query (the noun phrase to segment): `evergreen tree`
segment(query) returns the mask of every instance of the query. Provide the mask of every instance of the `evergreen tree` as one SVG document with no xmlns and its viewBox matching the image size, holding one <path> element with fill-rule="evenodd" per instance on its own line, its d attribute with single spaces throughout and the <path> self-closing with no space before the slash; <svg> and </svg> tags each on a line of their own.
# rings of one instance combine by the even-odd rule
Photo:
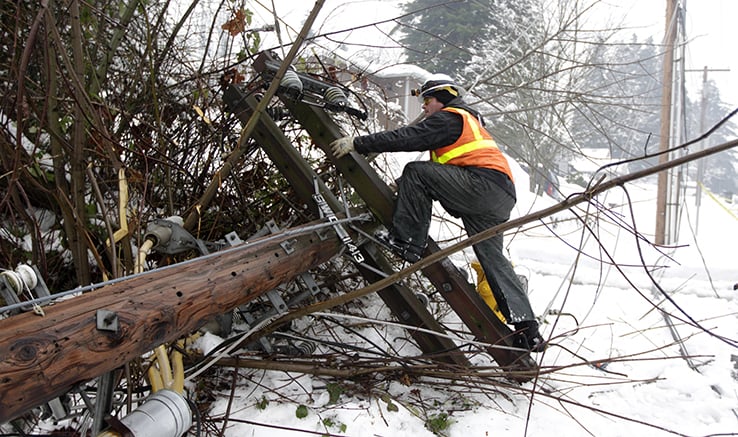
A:
<svg viewBox="0 0 738 437">
<path fill-rule="evenodd" d="M 501 35 L 493 30 L 501 27 L 502 18 L 501 10 L 506 10 L 507 3 L 516 4 L 510 0 L 410 0 L 402 6 L 406 15 L 400 21 L 404 25 L 404 36 L 400 39 L 404 45 L 408 62 L 421 66 L 430 71 L 446 73 L 458 79 L 462 78 L 465 69 L 477 53 L 477 46 Z"/>
<path fill-rule="evenodd" d="M 550 15 L 543 21 L 519 22 L 530 30 L 524 39 L 519 39 L 504 52 L 490 43 L 484 53 L 488 59 L 496 59 L 497 71 L 481 72 L 476 94 L 483 100 L 480 105 L 488 109 L 483 113 L 493 122 L 491 130 L 507 152 L 532 171 L 531 183 L 553 172 L 568 177 L 566 163 L 583 154 L 584 148 L 608 148 L 613 158 L 631 158 L 655 151 L 658 146 L 660 91 L 658 81 L 661 58 L 652 42 L 639 43 L 634 39 L 628 42 L 611 41 L 609 32 L 581 32 L 579 12 L 575 9 L 561 8 L 558 16 Z"/>
<path fill-rule="evenodd" d="M 612 159 L 630 159 L 656 152 L 659 144 L 661 86 L 659 82 L 659 72 L 661 68 L 661 58 L 656 47 L 650 39 L 644 42 L 639 42 L 634 35 L 629 42 L 598 46 L 593 57 L 593 64 L 596 68 L 583 78 L 583 85 L 587 90 L 588 98 L 577 103 L 571 122 L 572 137 L 581 148 L 607 148 Z M 639 168 L 648 162 L 639 161 L 634 168 Z"/>
</svg>

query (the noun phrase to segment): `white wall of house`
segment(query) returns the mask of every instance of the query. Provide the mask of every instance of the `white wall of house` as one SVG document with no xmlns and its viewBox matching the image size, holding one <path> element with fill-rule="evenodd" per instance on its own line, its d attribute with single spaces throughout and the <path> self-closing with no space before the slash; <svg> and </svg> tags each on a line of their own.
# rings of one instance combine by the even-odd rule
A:
<svg viewBox="0 0 738 437">
<path fill-rule="evenodd" d="M 369 74 L 369 80 L 372 84 L 380 89 L 380 93 L 384 96 L 387 105 L 382 108 L 377 108 L 376 116 L 382 124 L 382 129 L 393 129 L 406 124 L 417 118 L 422 112 L 422 102 L 416 97 L 412 95 L 412 89 L 419 89 L 421 85 L 431 73 L 419 67 L 410 65 L 398 65 L 384 68 Z M 406 120 L 400 120 L 382 115 L 388 105 L 400 108 Z"/>
</svg>

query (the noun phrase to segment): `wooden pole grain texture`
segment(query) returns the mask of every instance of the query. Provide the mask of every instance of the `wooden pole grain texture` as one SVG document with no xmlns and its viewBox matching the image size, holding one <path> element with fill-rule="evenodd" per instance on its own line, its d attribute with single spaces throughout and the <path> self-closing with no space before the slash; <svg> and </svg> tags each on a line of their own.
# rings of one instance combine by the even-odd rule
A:
<svg viewBox="0 0 738 437">
<path fill-rule="evenodd" d="M 44 307 L 44 317 L 28 311 L 0 321 L 0 423 L 7 422 L 29 410 L 69 391 L 75 386 L 117 368 L 162 344 L 174 341 L 195 331 L 213 317 L 227 312 L 329 260 L 339 252 L 341 244 L 335 233 L 327 229 L 319 236 L 314 232 L 299 233 L 300 228 L 291 228 L 289 232 L 266 237 L 186 262 L 147 272 L 116 282 L 80 296 Z M 117 324 L 117 330 L 99 329 L 98 314 L 109 314 L 111 325 Z"/>
</svg>

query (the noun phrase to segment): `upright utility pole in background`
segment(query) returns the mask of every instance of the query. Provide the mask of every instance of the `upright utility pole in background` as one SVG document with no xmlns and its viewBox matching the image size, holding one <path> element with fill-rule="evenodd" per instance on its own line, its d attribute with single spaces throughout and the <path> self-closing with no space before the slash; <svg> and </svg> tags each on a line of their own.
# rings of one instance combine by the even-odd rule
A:
<svg viewBox="0 0 738 437">
<path fill-rule="evenodd" d="M 678 157 L 673 152 L 666 153 L 672 146 L 682 144 L 686 141 L 687 125 L 685 110 L 686 98 L 686 72 L 703 72 L 703 77 L 699 132 L 700 136 L 706 130 L 706 120 L 707 98 L 706 91 L 708 71 L 731 71 L 727 69 L 714 69 L 686 70 L 685 65 L 687 39 L 685 33 L 686 0 L 667 0 L 663 48 L 664 52 L 663 65 L 661 115 L 659 155 L 659 164 Z M 659 245 L 669 245 L 677 242 L 679 233 L 680 213 L 686 188 L 686 167 L 682 166 L 658 173 L 656 224 L 654 242 Z M 702 181 L 704 174 L 704 159 L 697 161 L 696 188 L 696 229 L 699 224 L 699 210 L 701 201 Z M 706 140 L 700 145 L 704 149 Z M 678 56 L 674 55 L 679 46 Z"/>
<path fill-rule="evenodd" d="M 659 164 L 666 162 L 669 158 L 667 151 L 670 146 L 672 95 L 674 50 L 677 31 L 676 8 L 677 0 L 667 0 L 665 20 L 664 53 L 663 67 L 660 137 L 659 152 Z M 655 244 L 660 245 L 666 244 L 666 226 L 668 171 L 663 171 L 658 174 L 657 203 L 655 235 Z"/>
<path fill-rule="evenodd" d="M 706 66 L 701 70 L 685 70 L 689 72 L 702 72 L 703 74 L 702 80 L 701 103 L 699 133 L 700 135 L 704 134 L 707 127 L 706 123 L 707 101 L 708 72 L 729 72 L 731 69 L 710 69 Z M 701 202 L 702 184 L 704 176 L 705 164 L 705 160 L 703 159 L 697 160 L 695 206 L 696 206 L 695 225 L 695 233 L 697 234 L 699 230 L 699 219 Z M 700 148 L 703 149 L 706 147 L 708 139 L 706 139 L 701 142 Z"/>
</svg>

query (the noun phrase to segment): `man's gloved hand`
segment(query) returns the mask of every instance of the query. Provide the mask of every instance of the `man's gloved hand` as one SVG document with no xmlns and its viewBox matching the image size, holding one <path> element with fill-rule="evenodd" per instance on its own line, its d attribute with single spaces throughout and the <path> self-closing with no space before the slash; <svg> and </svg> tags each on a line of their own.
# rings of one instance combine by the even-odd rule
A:
<svg viewBox="0 0 738 437">
<path fill-rule="evenodd" d="M 346 136 L 339 138 L 330 143 L 331 150 L 336 157 L 337 158 L 341 158 L 346 155 L 355 150 L 353 143 L 354 137 L 350 136 Z"/>
</svg>

